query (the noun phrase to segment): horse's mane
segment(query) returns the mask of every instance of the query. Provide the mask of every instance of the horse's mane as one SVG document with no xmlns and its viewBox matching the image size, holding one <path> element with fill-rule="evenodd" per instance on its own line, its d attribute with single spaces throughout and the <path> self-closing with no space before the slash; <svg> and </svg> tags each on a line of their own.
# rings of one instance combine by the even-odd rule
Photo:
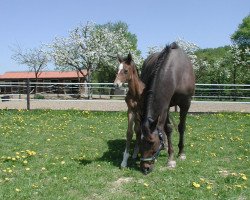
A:
<svg viewBox="0 0 250 200">
<path fill-rule="evenodd" d="M 154 92 L 153 90 L 155 86 L 157 78 L 157 75 L 160 68 L 161 68 L 168 58 L 169 52 L 170 54 L 171 49 L 175 49 L 179 48 L 177 44 L 175 42 L 171 43 L 173 44 L 167 45 L 165 47 L 160 53 L 157 60 L 155 65 L 153 66 L 152 67 L 150 76 L 148 82 L 147 80 L 146 95 L 146 101 L 145 103 L 146 109 L 143 110 L 147 113 L 144 114 L 147 114 L 149 110 L 150 112 L 151 106 L 153 103 L 153 98 Z M 149 116 L 143 115 L 147 117 Z"/>
</svg>

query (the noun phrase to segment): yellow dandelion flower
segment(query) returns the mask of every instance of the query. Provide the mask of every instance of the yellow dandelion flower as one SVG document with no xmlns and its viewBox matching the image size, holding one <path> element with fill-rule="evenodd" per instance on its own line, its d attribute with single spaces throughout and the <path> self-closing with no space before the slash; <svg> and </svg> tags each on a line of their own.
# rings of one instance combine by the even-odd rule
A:
<svg viewBox="0 0 250 200">
<path fill-rule="evenodd" d="M 44 167 L 42 167 L 43 172 L 45 170 L 47 169 Z"/>
<path fill-rule="evenodd" d="M 24 160 L 23 163 L 26 164 L 29 162 L 26 160 Z"/>
<path fill-rule="evenodd" d="M 15 189 L 16 192 L 20 192 L 22 190 L 18 188 Z"/>
<path fill-rule="evenodd" d="M 243 180 L 247 180 L 247 177 L 248 176 L 244 175 L 241 177 Z"/>
<path fill-rule="evenodd" d="M 25 168 L 26 171 L 30 171 L 30 168 Z"/>
<path fill-rule="evenodd" d="M 192 185 L 196 188 L 200 188 L 200 184 L 195 182 L 193 182 Z"/>
<path fill-rule="evenodd" d="M 26 149 L 26 153 L 30 156 L 32 156 L 36 155 L 36 152 L 35 151 L 27 150 Z"/>
<path fill-rule="evenodd" d="M 213 189 L 212 188 L 211 185 L 208 185 L 206 188 L 209 190 Z"/>
<path fill-rule="evenodd" d="M 211 153 L 212 158 L 213 157 L 216 157 L 216 153 Z"/>
<path fill-rule="evenodd" d="M 32 188 L 36 189 L 37 187 L 38 189 L 38 185 L 34 184 L 32 184 Z"/>
<path fill-rule="evenodd" d="M 235 185 L 235 187 L 239 188 L 243 188 L 242 187 L 241 185 Z"/>
<path fill-rule="evenodd" d="M 148 187 L 150 185 L 146 183 L 142 184 L 146 187 Z"/>
<path fill-rule="evenodd" d="M 61 161 L 62 166 L 64 163 L 65 165 L 65 161 Z"/>
<path fill-rule="evenodd" d="M 200 180 L 203 184 L 205 181 L 205 179 L 204 178 L 200 178 Z"/>
<path fill-rule="evenodd" d="M 67 177 L 63 177 L 63 180 L 67 180 L 68 178 Z"/>
</svg>

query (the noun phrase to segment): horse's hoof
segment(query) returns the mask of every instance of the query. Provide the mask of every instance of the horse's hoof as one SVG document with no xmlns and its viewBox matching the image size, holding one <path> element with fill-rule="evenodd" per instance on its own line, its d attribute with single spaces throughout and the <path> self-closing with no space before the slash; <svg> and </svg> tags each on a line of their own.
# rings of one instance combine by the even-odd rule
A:
<svg viewBox="0 0 250 200">
<path fill-rule="evenodd" d="M 127 162 L 122 162 L 120 166 L 121 169 L 124 168 L 128 167 L 127 166 Z"/>
<path fill-rule="evenodd" d="M 176 161 L 172 160 L 173 161 L 168 161 L 167 166 L 168 169 L 174 169 L 176 166 Z"/>
<path fill-rule="evenodd" d="M 127 167 L 126 165 L 121 164 L 120 167 L 120 169 L 123 169 Z"/>
<path fill-rule="evenodd" d="M 132 158 L 132 159 L 136 160 L 137 159 L 137 155 L 133 155 Z"/>
<path fill-rule="evenodd" d="M 179 157 L 180 160 L 186 160 L 186 155 L 184 154 L 180 154 Z"/>
</svg>

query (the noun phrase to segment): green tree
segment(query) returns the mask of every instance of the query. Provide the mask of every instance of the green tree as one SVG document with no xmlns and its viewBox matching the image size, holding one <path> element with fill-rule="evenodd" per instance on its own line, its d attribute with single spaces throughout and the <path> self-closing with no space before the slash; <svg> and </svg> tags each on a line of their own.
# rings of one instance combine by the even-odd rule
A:
<svg viewBox="0 0 250 200">
<path fill-rule="evenodd" d="M 233 60 L 232 74 L 232 79 L 233 83 L 250 83 L 250 72 L 249 74 L 250 66 L 250 19 L 250 15 L 249 15 L 243 19 L 241 24 L 239 24 L 238 28 L 233 34 L 231 37 L 233 44 L 231 48 L 231 52 Z"/>
<path fill-rule="evenodd" d="M 231 37 L 232 41 L 237 44 L 237 45 L 241 47 L 241 46 L 246 47 L 250 47 L 250 15 L 248 15 L 248 16 L 244 18 L 242 22 L 238 27 L 238 28 L 233 34 Z"/>
</svg>

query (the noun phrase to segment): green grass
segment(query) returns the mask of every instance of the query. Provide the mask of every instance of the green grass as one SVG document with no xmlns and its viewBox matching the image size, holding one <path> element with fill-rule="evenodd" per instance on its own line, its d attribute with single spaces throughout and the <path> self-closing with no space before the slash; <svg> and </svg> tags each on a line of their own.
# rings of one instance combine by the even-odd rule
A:
<svg viewBox="0 0 250 200">
<path fill-rule="evenodd" d="M 250 140 L 250 114 L 236 113 L 201 114 L 187 116 L 186 148 L 187 161 L 177 161 L 177 168 L 173 170 L 166 169 L 166 153 L 162 152 L 156 164 L 154 171 L 145 177 L 139 170 L 137 161 L 129 160 L 129 169 L 119 169 L 125 145 L 125 137 L 127 121 L 125 112 L 93 112 L 72 110 L 64 111 L 40 110 L 27 111 L 9 110 L 0 110 L 0 199 L 36 199 L 61 199 L 65 200 L 84 199 L 179 199 L 248 199 L 250 195 L 249 184 L 250 172 L 249 154 Z M 177 152 L 178 135 L 174 132 L 174 142 L 175 152 Z"/>
</svg>

